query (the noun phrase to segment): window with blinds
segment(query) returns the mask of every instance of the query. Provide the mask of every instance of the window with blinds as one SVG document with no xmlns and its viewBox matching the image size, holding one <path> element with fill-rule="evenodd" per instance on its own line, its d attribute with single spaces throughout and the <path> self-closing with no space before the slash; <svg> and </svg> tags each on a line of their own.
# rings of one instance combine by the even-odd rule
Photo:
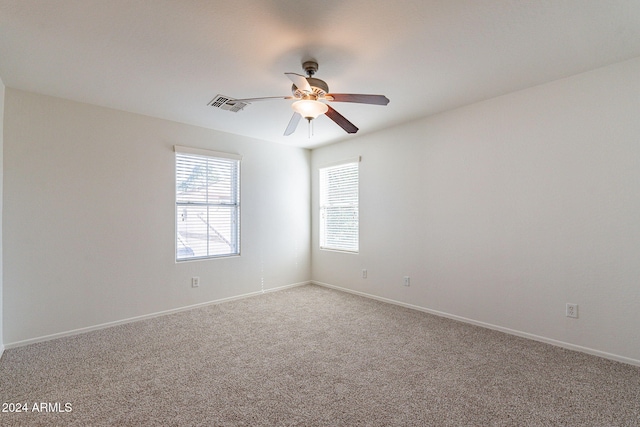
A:
<svg viewBox="0 0 640 427">
<path fill-rule="evenodd" d="M 359 159 L 319 169 L 320 215 L 320 248 L 340 251 L 359 252 L 359 208 L 358 203 L 359 167 Z"/>
<path fill-rule="evenodd" d="M 240 255 L 240 156 L 237 155 L 176 146 L 176 260 L 179 261 L 236 255 Z"/>
</svg>

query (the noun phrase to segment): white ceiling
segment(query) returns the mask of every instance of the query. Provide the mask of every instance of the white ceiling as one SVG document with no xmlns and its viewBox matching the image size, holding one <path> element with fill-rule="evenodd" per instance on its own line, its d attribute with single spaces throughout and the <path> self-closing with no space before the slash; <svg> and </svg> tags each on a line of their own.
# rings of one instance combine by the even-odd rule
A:
<svg viewBox="0 0 640 427">
<path fill-rule="evenodd" d="M 331 92 L 384 94 L 391 100 L 388 106 L 336 103 L 331 105 L 360 128 L 363 134 L 640 55 L 640 0 L 631 0 L 235 0 L 0 0 L 0 79 L 9 87 L 134 112 L 290 145 L 310 148 L 352 137 L 324 116 L 315 120 L 315 135 L 309 140 L 304 120 L 292 137 L 281 136 L 292 113 L 289 100 L 256 101 L 237 114 L 206 106 L 217 93 L 236 98 L 289 95 L 291 84 L 283 72 L 301 73 L 301 61 L 315 58 L 319 63 L 318 77 L 328 82 Z"/>
</svg>

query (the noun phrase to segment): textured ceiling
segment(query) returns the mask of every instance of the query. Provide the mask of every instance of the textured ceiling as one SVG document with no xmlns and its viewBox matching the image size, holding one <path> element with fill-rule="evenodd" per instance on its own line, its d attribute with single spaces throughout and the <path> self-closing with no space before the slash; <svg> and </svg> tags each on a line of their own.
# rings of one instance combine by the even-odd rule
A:
<svg viewBox="0 0 640 427">
<path fill-rule="evenodd" d="M 325 116 L 315 120 L 315 135 L 309 140 L 304 121 L 293 136 L 282 136 L 292 113 L 289 100 L 256 101 L 237 114 L 206 106 L 217 93 L 236 98 L 289 95 L 291 84 L 283 72 L 302 73 L 301 61 L 315 58 L 320 64 L 316 77 L 326 80 L 332 92 L 385 94 L 391 101 L 388 106 L 333 103 L 333 107 L 353 122 L 363 134 L 640 55 L 640 0 L 406 0 L 384 1 L 358 0 L 236 0 L 232 1 L 124 0 L 0 0 L 0 77 L 8 87 L 129 111 L 295 146 L 312 147 L 351 138 Z"/>
</svg>

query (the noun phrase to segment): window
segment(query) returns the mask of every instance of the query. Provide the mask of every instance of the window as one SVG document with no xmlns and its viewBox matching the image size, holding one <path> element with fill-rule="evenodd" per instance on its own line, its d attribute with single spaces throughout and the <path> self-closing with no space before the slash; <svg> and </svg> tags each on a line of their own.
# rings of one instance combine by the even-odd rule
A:
<svg viewBox="0 0 640 427">
<path fill-rule="evenodd" d="M 232 154 L 175 146 L 176 158 L 176 261 L 236 255 L 240 255 L 240 184 L 240 156 Z"/>
<path fill-rule="evenodd" d="M 320 249 L 326 249 L 353 252 L 359 252 L 359 209 L 358 202 L 359 158 L 319 169 L 320 215 Z"/>
</svg>

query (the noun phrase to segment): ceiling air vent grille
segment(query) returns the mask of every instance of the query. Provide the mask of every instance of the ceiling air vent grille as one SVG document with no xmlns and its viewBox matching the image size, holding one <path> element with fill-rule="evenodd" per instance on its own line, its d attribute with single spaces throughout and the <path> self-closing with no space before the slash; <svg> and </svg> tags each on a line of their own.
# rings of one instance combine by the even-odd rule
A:
<svg viewBox="0 0 640 427">
<path fill-rule="evenodd" d="M 230 97 L 222 95 L 217 95 L 214 99 L 207 104 L 209 106 L 233 112 L 237 112 L 241 110 L 249 104 L 242 102 L 238 102 L 234 99 Z"/>
</svg>

